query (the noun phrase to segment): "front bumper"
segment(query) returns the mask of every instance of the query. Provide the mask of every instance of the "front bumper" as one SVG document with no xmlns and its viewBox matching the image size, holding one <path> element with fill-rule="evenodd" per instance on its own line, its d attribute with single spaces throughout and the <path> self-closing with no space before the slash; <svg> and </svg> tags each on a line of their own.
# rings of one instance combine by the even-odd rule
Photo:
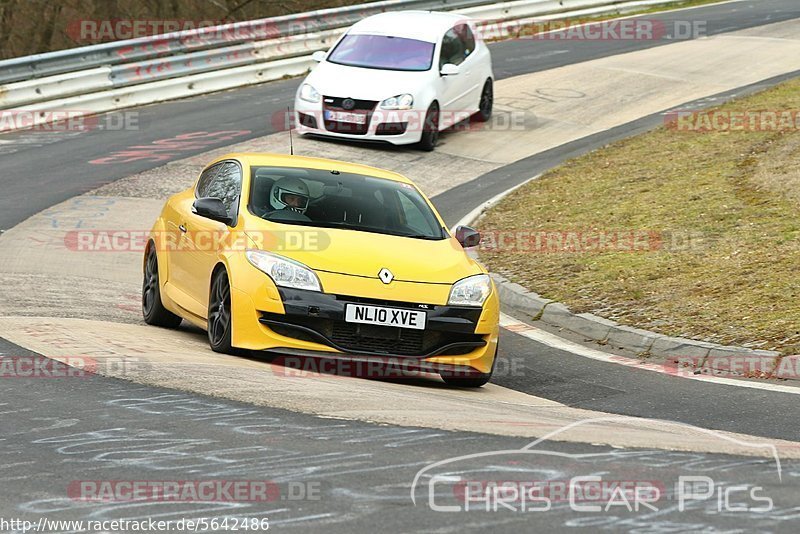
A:
<svg viewBox="0 0 800 534">
<path fill-rule="evenodd" d="M 279 288 L 285 310 L 284 314 L 262 312 L 259 322 L 282 336 L 322 344 L 344 353 L 412 358 L 425 358 L 441 355 L 459 355 L 468 353 L 486 346 L 486 340 L 475 332 L 481 313 L 481 308 L 423 305 L 335 295 L 283 288 Z M 345 322 L 345 306 L 356 303 L 369 304 L 394 308 L 425 311 L 427 316 L 427 327 L 423 330 Z"/>
<path fill-rule="evenodd" d="M 379 142 L 400 145 L 418 143 L 421 137 L 420 117 L 424 118 L 425 110 L 405 110 L 399 111 L 377 109 L 377 103 L 373 106 L 367 106 L 361 111 L 366 117 L 367 123 L 362 127 L 356 124 L 340 123 L 326 119 L 323 108 L 336 110 L 340 109 L 324 102 L 316 103 L 310 103 L 297 98 L 295 102 L 295 126 L 298 133 L 371 142 Z"/>
<path fill-rule="evenodd" d="M 481 309 L 428 304 L 428 309 L 420 308 L 419 304 L 382 299 L 356 297 L 275 287 L 269 280 L 266 287 L 232 288 L 232 298 L 234 326 L 233 345 L 238 348 L 279 353 L 344 358 L 392 361 L 414 368 L 461 372 L 465 369 L 484 374 L 491 371 L 497 348 L 499 308 L 495 291 Z M 345 307 L 349 302 L 426 310 L 428 318 L 425 331 L 344 322 Z"/>
</svg>

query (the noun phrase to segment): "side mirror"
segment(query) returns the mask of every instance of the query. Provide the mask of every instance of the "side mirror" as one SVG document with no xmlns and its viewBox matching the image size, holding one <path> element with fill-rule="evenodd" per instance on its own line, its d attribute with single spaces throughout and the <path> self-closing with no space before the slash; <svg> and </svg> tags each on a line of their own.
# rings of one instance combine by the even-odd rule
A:
<svg viewBox="0 0 800 534">
<path fill-rule="evenodd" d="M 457 240 L 464 248 L 468 248 L 478 246 L 481 241 L 481 234 L 472 228 L 465 226 L 458 226 L 455 232 L 455 236 Z"/>
<path fill-rule="evenodd" d="M 232 219 L 220 198 L 210 197 L 196 199 L 192 206 L 192 212 L 196 215 L 223 223 L 227 225 L 231 225 Z"/>
<path fill-rule="evenodd" d="M 458 75 L 460 71 L 460 67 L 456 65 L 451 63 L 447 63 L 442 66 L 439 73 L 443 76 L 447 76 Z"/>
<path fill-rule="evenodd" d="M 325 60 L 326 56 L 326 52 L 324 51 L 315 51 L 311 56 L 313 60 L 317 62 L 321 62 Z"/>
</svg>

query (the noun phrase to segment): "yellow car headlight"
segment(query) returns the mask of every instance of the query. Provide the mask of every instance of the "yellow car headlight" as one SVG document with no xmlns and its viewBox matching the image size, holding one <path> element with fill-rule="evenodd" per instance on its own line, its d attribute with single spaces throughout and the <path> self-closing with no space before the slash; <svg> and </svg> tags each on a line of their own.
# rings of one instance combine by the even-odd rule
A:
<svg viewBox="0 0 800 534">
<path fill-rule="evenodd" d="M 246 257 L 252 265 L 266 274 L 279 286 L 320 292 L 322 291 L 320 282 L 314 271 L 301 263 L 282 256 L 258 250 L 246 250 Z"/>
<path fill-rule="evenodd" d="M 457 306 L 466 306 L 481 307 L 491 292 L 491 282 L 489 276 L 485 274 L 481 274 L 465 278 L 455 283 L 452 287 L 448 301 L 448 305 Z"/>
</svg>

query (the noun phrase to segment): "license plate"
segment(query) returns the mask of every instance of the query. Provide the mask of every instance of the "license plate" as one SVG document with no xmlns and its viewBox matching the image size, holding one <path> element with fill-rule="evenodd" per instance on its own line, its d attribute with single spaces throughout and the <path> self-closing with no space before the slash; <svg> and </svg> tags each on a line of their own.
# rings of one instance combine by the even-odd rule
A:
<svg viewBox="0 0 800 534">
<path fill-rule="evenodd" d="M 362 125 L 366 123 L 366 115 L 363 114 L 344 112 L 325 110 L 325 118 L 332 121 L 343 122 L 358 124 Z"/>
<path fill-rule="evenodd" d="M 345 322 L 379 325 L 421 330 L 425 328 L 426 324 L 426 313 L 422 311 L 355 304 L 347 304 L 345 310 Z"/>
</svg>

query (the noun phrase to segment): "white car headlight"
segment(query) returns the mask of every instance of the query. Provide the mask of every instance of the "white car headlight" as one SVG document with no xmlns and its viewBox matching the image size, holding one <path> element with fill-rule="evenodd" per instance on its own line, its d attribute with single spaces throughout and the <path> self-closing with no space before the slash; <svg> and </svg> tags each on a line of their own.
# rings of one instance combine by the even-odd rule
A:
<svg viewBox="0 0 800 534">
<path fill-rule="evenodd" d="M 321 96 L 314 87 L 309 84 L 305 83 L 300 87 L 299 98 L 308 102 L 317 103 L 321 101 Z"/>
<path fill-rule="evenodd" d="M 448 301 L 448 305 L 457 306 L 472 306 L 481 307 L 491 292 L 491 283 L 490 278 L 486 273 L 465 278 L 455 283 L 452 287 Z"/>
<path fill-rule="evenodd" d="M 322 292 L 320 281 L 314 272 L 306 266 L 293 260 L 274 254 L 258 250 L 246 250 L 246 257 L 252 265 L 266 274 L 279 286 Z"/>
<path fill-rule="evenodd" d="M 404 110 L 411 109 L 414 101 L 412 94 L 404 94 L 391 97 L 386 99 L 381 102 L 380 106 L 382 109 L 395 110 Z"/>
</svg>

